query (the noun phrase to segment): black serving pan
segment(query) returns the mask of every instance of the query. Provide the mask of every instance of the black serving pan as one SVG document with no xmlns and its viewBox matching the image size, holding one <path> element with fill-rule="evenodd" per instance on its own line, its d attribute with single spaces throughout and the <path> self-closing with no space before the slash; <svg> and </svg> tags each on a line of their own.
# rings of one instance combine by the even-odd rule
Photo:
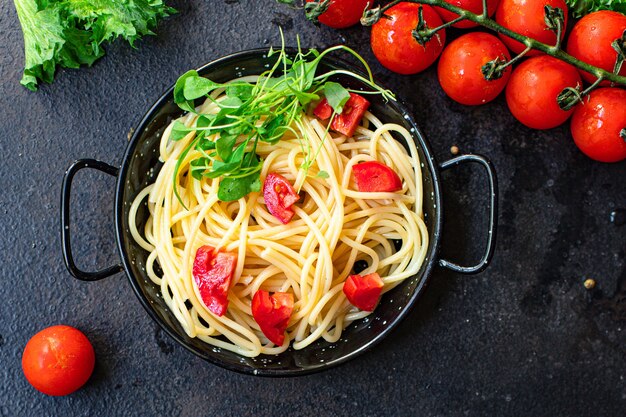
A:
<svg viewBox="0 0 626 417">
<path fill-rule="evenodd" d="M 487 159 L 478 155 L 461 155 L 439 164 L 435 160 L 429 145 L 405 107 L 399 102 L 386 102 L 378 95 L 369 96 L 372 112 L 385 122 L 396 122 L 412 132 L 422 163 L 425 220 L 429 231 L 429 246 L 426 260 L 418 273 L 384 295 L 377 309 L 367 318 L 352 324 L 344 331 L 340 340 L 334 344 L 320 340 L 308 347 L 298 351 L 291 348 L 279 355 L 262 355 L 256 358 L 246 358 L 187 336 L 159 294 L 160 289 L 147 278 L 144 268 L 148 254 L 132 238 L 128 230 L 128 212 L 135 196 L 147 185 L 153 182 L 160 166 L 158 159 L 158 146 L 160 134 L 171 121 L 183 113 L 173 102 L 172 86 L 157 101 L 147 113 L 134 131 L 121 164 L 120 168 L 92 159 L 76 160 L 65 173 L 62 189 L 61 212 L 61 230 L 64 260 L 69 271 L 75 278 L 86 281 L 98 280 L 125 270 L 132 287 L 147 312 L 166 332 L 186 349 L 216 365 L 242 373 L 266 376 L 283 376 L 302 375 L 330 368 L 357 356 L 381 341 L 410 311 L 423 291 L 432 271 L 437 265 L 464 274 L 478 273 L 486 267 L 492 256 L 495 244 L 497 209 L 497 185 L 494 169 Z M 461 163 L 477 163 L 486 169 L 488 181 L 487 193 L 490 203 L 486 250 L 480 261 L 475 266 L 461 266 L 438 257 L 443 217 L 440 172 Z M 74 175 L 83 168 L 97 169 L 117 178 L 115 197 L 115 217 L 116 237 L 121 263 L 96 272 L 89 272 L 79 269 L 73 260 L 70 239 L 70 195 Z M 209 63 L 198 70 L 200 74 L 219 83 L 244 75 L 261 74 L 276 57 L 267 58 L 267 49 L 258 49 L 233 54 Z M 363 73 L 349 62 L 333 57 L 322 60 L 321 66 L 327 69 L 347 69 L 359 73 Z M 355 79 L 338 77 L 337 81 L 353 88 L 365 87 Z M 147 208 L 142 206 L 138 213 L 140 231 L 148 213 Z"/>
</svg>

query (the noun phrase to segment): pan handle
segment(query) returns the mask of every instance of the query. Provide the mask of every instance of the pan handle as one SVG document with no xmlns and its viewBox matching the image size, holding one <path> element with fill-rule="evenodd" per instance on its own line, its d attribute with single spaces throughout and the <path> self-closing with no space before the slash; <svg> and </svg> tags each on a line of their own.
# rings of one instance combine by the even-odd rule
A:
<svg viewBox="0 0 626 417">
<path fill-rule="evenodd" d="M 481 155 L 469 154 L 465 154 L 451 159 L 440 164 L 440 168 L 442 171 L 466 162 L 471 162 L 480 164 L 485 168 L 488 178 L 490 195 L 489 220 L 487 243 L 485 252 L 479 262 L 473 266 L 462 266 L 444 259 L 439 259 L 439 265 L 458 273 L 467 274 L 475 274 L 483 271 L 491 260 L 494 253 L 497 227 L 497 209 L 498 193 L 496 173 L 492 164 L 488 159 Z"/>
<path fill-rule="evenodd" d="M 119 169 L 103 162 L 92 159 L 82 159 L 74 162 L 67 170 L 64 176 L 62 187 L 61 202 L 61 228 L 62 248 L 65 265 L 72 276 L 83 281 L 96 281 L 107 277 L 124 270 L 122 264 L 114 265 L 97 271 L 91 272 L 84 271 L 78 268 L 75 263 L 72 254 L 71 246 L 70 219 L 70 202 L 72 181 L 76 173 L 84 168 L 90 168 L 99 170 L 113 176 L 117 176 Z"/>
</svg>

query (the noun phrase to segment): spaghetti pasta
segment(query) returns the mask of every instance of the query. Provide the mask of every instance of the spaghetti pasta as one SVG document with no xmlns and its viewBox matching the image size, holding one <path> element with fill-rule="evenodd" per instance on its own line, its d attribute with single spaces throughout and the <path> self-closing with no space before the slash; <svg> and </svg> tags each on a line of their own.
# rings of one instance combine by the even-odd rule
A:
<svg viewBox="0 0 626 417">
<path fill-rule="evenodd" d="M 164 132 L 160 144 L 160 155 L 163 165 L 155 181 L 137 195 L 130 209 L 129 222 L 132 236 L 149 254 L 146 267 L 149 278 L 161 288 L 162 297 L 187 334 L 215 346 L 249 357 L 284 352 L 291 344 L 294 349 L 303 349 L 320 338 L 333 342 L 338 340 L 345 326 L 370 314 L 352 307 L 342 291 L 343 282 L 353 273 L 356 261 L 367 262 L 363 274 L 377 272 L 382 278 L 385 292 L 417 273 L 425 258 L 428 245 L 428 232 L 423 219 L 422 204 L 423 197 L 421 171 L 418 153 L 410 133 L 400 125 L 383 123 L 368 111 L 353 137 L 330 133 L 324 122 L 306 114 L 274 144 L 259 142 L 255 151 L 262 160 L 261 181 L 271 172 L 280 174 L 292 183 L 301 196 L 300 201 L 292 207 L 296 216 L 287 224 L 282 224 L 267 210 L 262 193 L 253 192 L 235 201 L 223 202 L 217 196 L 220 178 L 193 178 L 190 166 L 199 151 L 195 149 L 185 152 L 197 132 L 192 132 L 179 141 L 171 140 L 173 122 Z M 192 275 L 194 255 L 202 244 L 237 253 L 237 262 L 228 295 L 228 309 L 222 317 L 211 313 L 203 303 Z M 294 294 L 294 307 L 282 346 L 276 346 L 269 341 L 253 318 L 251 310 L 252 297 L 258 289 Z M 392 168 L 402 180 L 402 189 L 397 192 L 358 192 L 352 176 L 352 167 L 361 161 L 378 160 Z M 196 125 L 199 114 L 216 114 L 225 94 L 223 89 L 214 91 L 195 114 L 190 113 L 177 120 L 190 128 Z M 150 216 L 140 231 L 136 219 L 140 204 L 147 204 Z M 403 137 L 407 150 L 393 135 Z M 303 146 L 302 137 L 307 137 L 307 146 Z"/>
</svg>

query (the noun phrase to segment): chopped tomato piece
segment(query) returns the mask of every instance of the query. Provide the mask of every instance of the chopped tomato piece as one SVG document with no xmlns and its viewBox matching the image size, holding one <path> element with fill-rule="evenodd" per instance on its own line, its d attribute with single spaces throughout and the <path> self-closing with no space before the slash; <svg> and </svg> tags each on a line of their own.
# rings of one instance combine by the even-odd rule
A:
<svg viewBox="0 0 626 417">
<path fill-rule="evenodd" d="M 370 104 L 366 99 L 359 95 L 354 93 L 350 93 L 350 97 L 345 104 L 341 113 L 335 115 L 331 123 L 330 128 L 335 131 L 351 137 L 360 123 L 362 118 Z M 316 107 L 313 112 L 320 120 L 325 120 L 331 117 L 333 110 L 327 100 L 323 99 Z"/>
<path fill-rule="evenodd" d="M 268 291 L 262 290 L 258 290 L 255 294 L 252 301 L 252 314 L 255 321 L 256 321 L 264 335 L 273 343 L 278 346 L 282 346 L 285 338 L 284 334 L 293 310 L 294 304 L 293 295 L 290 293 L 276 292 L 271 295 Z"/>
<path fill-rule="evenodd" d="M 284 224 L 287 224 L 295 214 L 290 207 L 301 198 L 300 197 L 288 180 L 279 174 L 273 173 L 269 173 L 264 182 L 263 192 L 264 200 L 269 212 Z"/>
<path fill-rule="evenodd" d="M 202 301 L 209 311 L 219 316 L 224 315 L 227 309 L 228 303 L 228 292 L 237 262 L 237 254 L 223 251 L 216 251 L 212 246 L 204 245 L 197 250 L 193 266 L 192 274 L 200 295 Z"/>
<path fill-rule="evenodd" d="M 358 275 L 359 274 L 349 276 L 344 283 L 343 290 L 344 293 L 351 304 L 360 309 L 366 311 L 373 311 L 378 303 L 382 290 L 384 284 L 378 273 L 372 273 L 364 276 Z"/>
<path fill-rule="evenodd" d="M 377 161 L 368 161 L 357 164 L 352 167 L 353 173 L 358 190 L 366 192 L 394 192 L 402 189 L 402 182 L 399 176 L 388 166 Z"/>
</svg>

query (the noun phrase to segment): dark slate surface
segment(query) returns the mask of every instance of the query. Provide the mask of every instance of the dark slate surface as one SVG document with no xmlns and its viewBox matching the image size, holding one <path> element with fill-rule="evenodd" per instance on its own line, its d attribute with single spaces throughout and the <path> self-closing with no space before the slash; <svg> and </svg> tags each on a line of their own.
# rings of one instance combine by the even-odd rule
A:
<svg viewBox="0 0 626 417">
<path fill-rule="evenodd" d="M 269 0 L 171 1 L 181 13 L 160 25 L 157 36 L 138 43 L 138 51 L 118 42 L 108 49 L 108 55 L 91 69 L 59 71 L 57 82 L 32 94 L 19 85 L 23 59 L 22 38 L 12 1 L 0 3 L 1 134 L 0 217 L 0 416 L 201 415 L 393 415 L 450 416 L 454 415 L 623 416 L 626 409 L 626 237 L 626 228 L 610 224 L 610 211 L 626 205 L 626 163 L 608 165 L 591 162 L 577 151 L 566 126 L 543 132 L 526 129 L 511 117 L 502 98 L 479 108 L 464 107 L 449 100 L 439 88 L 433 68 L 418 76 L 394 76 L 376 63 L 368 47 L 368 30 L 359 27 L 339 32 L 310 25 L 299 12 Z M 93 284 L 72 280 L 62 263 L 59 234 L 59 198 L 62 173 L 74 158 L 91 157 L 119 165 L 131 129 L 161 92 L 184 71 L 231 52 L 278 43 L 278 24 L 291 44 L 299 32 L 304 46 L 323 47 L 344 42 L 360 51 L 372 65 L 376 75 L 406 99 L 440 161 L 450 158 L 449 147 L 455 143 L 463 151 L 489 155 L 497 168 L 501 188 L 498 249 L 490 269 L 477 277 L 464 277 L 437 269 L 417 308 L 386 341 L 364 356 L 325 373 L 293 379 L 263 379 L 231 373 L 203 362 L 177 345 L 158 329 L 140 306 L 123 273 Z M 62 322 L 82 329 L 94 343 L 98 361 L 94 375 L 82 390 L 65 398 L 45 397 L 30 387 L 22 375 L 20 360 L 23 347 L 31 335 L 46 326 Z M 74 199 L 76 255 L 86 269 L 116 262 L 112 214 L 114 180 L 90 171 L 78 175 Z M 443 252 L 448 257 L 470 261 L 479 255 L 485 226 L 485 178 L 476 170 L 465 168 L 444 174 L 446 219 Z M 589 276 L 598 281 L 595 289 L 587 292 L 581 283 Z"/>
</svg>

